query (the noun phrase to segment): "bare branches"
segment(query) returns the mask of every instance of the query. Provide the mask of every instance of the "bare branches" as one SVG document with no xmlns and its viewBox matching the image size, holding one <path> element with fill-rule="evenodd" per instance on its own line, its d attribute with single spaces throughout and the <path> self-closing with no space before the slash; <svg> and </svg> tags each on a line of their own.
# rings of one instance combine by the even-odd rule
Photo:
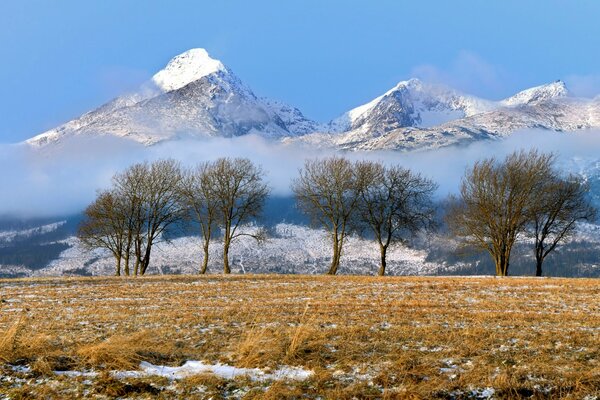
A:
<svg viewBox="0 0 600 400">
<path fill-rule="evenodd" d="M 300 208 L 311 217 L 314 222 L 324 227 L 331 236 L 333 248 L 332 262 L 328 274 L 335 274 L 338 269 L 345 239 L 351 231 L 366 226 L 372 231 L 380 248 L 381 256 L 381 266 L 379 272 L 383 276 L 385 269 L 387 248 L 394 242 L 401 241 L 423 228 L 432 226 L 434 209 L 431 197 L 438 185 L 408 170 L 398 167 L 387 168 L 383 164 L 369 161 L 351 162 L 344 158 L 332 157 L 319 160 L 308 160 L 292 186 Z"/>
<path fill-rule="evenodd" d="M 212 188 L 213 164 L 205 162 L 197 165 L 194 169 L 190 169 L 185 172 L 181 187 L 183 206 L 190 211 L 191 216 L 199 223 L 203 241 L 203 260 L 199 273 L 202 274 L 206 273 L 208 265 L 209 249 L 210 242 L 215 224 L 218 217 L 218 200 Z"/>
<path fill-rule="evenodd" d="M 578 183 L 572 185 L 558 179 L 553 164 L 555 159 L 554 155 L 540 153 L 535 150 L 511 153 L 502 163 L 492 158 L 477 162 L 464 176 L 460 192 L 462 197 L 453 201 L 447 217 L 451 230 L 465 242 L 488 251 L 494 260 L 497 275 L 507 275 L 511 251 L 516 240 L 532 226 L 535 232 L 536 242 L 536 252 L 547 255 L 573 226 L 574 221 L 588 215 L 589 208 L 585 205 L 581 211 L 576 205 L 580 205 L 585 191 Z M 549 246 L 543 245 L 549 234 L 553 239 Z M 568 210 L 579 210 L 567 218 Z M 574 202 L 567 207 L 567 198 Z"/>
<path fill-rule="evenodd" d="M 359 189 L 358 178 L 353 164 L 345 158 L 334 157 L 323 159 L 307 160 L 298 177 L 292 182 L 292 189 L 296 197 L 300 209 L 310 216 L 312 220 L 325 228 L 331 236 L 333 247 L 333 255 L 328 274 L 336 274 L 338 269 L 345 238 L 356 225 L 355 212 L 359 198 Z"/>
<path fill-rule="evenodd" d="M 271 191 L 263 180 L 264 172 L 260 167 L 253 164 L 250 160 L 243 158 L 221 158 L 210 164 L 207 176 L 210 198 L 214 200 L 220 225 L 224 232 L 223 243 L 223 251 L 224 273 L 231 273 L 228 255 L 231 242 L 242 235 L 248 235 L 239 231 L 240 226 L 261 215 L 265 201 Z M 257 236 L 257 240 L 262 239 Z"/>
<path fill-rule="evenodd" d="M 117 276 L 121 274 L 121 261 L 123 256 L 123 252 L 126 247 L 127 231 L 127 222 L 126 218 L 127 210 L 127 206 L 123 200 L 113 191 L 105 191 L 100 193 L 94 203 L 87 207 L 84 213 L 85 218 L 78 230 L 78 236 L 84 245 L 90 248 L 104 248 L 109 250 L 115 258 L 116 263 L 115 272 Z"/>
<path fill-rule="evenodd" d="M 587 197 L 588 185 L 579 178 L 571 175 L 565 178 L 559 176 L 554 172 L 547 174 L 538 187 L 538 191 L 536 195 L 536 201 L 529 210 L 529 230 L 534 239 L 534 248 L 536 260 L 536 276 L 541 276 L 543 262 L 547 255 L 555 249 L 559 243 L 572 234 L 576 227 L 576 222 L 584 220 L 590 221 L 596 218 L 597 211 L 591 204 Z"/>
<path fill-rule="evenodd" d="M 361 221 L 373 232 L 375 238 L 379 245 L 381 258 L 380 263 L 379 275 L 384 275 L 386 266 L 386 255 L 389 246 L 395 242 L 401 242 L 413 235 L 419 230 L 433 227 L 435 208 L 431 197 L 437 188 L 435 183 L 409 170 L 396 166 L 386 168 L 383 164 L 367 161 L 356 163 L 359 191 L 358 209 Z"/>
<path fill-rule="evenodd" d="M 180 186 L 182 178 L 179 164 L 173 160 L 159 160 L 150 164 L 146 163 L 136 164 L 113 177 L 113 190 L 101 193 L 95 203 L 88 207 L 87 217 L 80 227 L 80 239 L 94 247 L 104 247 L 112 251 L 117 261 L 117 271 L 119 272 L 121 259 L 125 259 L 125 274 L 130 274 L 129 261 L 132 252 L 135 258 L 134 274 L 144 274 L 149 266 L 152 246 L 165 232 L 170 227 L 181 219 L 182 214 Z"/>
</svg>

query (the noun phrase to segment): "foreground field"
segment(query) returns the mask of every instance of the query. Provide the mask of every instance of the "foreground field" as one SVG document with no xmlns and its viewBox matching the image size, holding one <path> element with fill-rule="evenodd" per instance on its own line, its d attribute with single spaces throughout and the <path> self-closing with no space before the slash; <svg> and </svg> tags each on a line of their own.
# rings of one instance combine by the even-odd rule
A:
<svg viewBox="0 0 600 400">
<path fill-rule="evenodd" d="M 253 276 L 177 276 L 130 279 L 108 278 L 80 278 L 0 280 L 0 398 L 298 398 L 342 399 L 347 398 L 587 398 L 600 398 L 600 280 L 505 278 L 392 278 L 292 276 Z"/>
</svg>

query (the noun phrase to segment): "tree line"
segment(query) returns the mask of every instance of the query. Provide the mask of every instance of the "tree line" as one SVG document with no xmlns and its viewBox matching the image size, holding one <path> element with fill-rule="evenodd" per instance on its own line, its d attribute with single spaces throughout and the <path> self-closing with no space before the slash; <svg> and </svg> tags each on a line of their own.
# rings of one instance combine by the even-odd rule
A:
<svg viewBox="0 0 600 400">
<path fill-rule="evenodd" d="M 477 162 L 465 172 L 458 195 L 449 197 L 442 222 L 437 217 L 439 207 L 434 198 L 438 185 L 429 179 L 408 169 L 372 161 L 351 161 L 341 156 L 307 160 L 291 184 L 299 209 L 327 233 L 331 244 L 331 261 L 326 274 L 337 274 L 347 237 L 352 233 L 365 234 L 373 238 L 380 255 L 378 275 L 385 275 L 388 249 L 398 243 L 405 243 L 420 232 L 434 231 L 440 223 L 446 224 L 450 233 L 464 245 L 486 250 L 494 261 L 497 276 L 508 275 L 511 252 L 516 241 L 523 237 L 532 239 L 536 261 L 535 274 L 541 277 L 544 259 L 566 238 L 574 232 L 578 221 L 596 219 L 597 212 L 587 197 L 588 186 L 582 179 L 573 175 L 563 176 L 556 167 L 556 156 L 532 151 L 513 152 L 504 159 L 489 158 Z M 251 236 L 258 242 L 266 239 L 266 232 L 260 229 L 250 234 L 240 228 L 260 217 L 270 192 L 263 169 L 246 158 L 221 158 L 214 161 L 200 163 L 192 168 L 184 168 L 175 160 L 163 160 L 136 164 L 113 176 L 111 188 L 99 192 L 97 198 L 85 211 L 78 233 L 81 242 L 89 248 L 105 248 L 115 257 L 115 275 L 144 275 L 148 269 L 153 245 L 177 224 L 193 220 L 199 228 L 203 252 L 199 273 L 206 274 L 209 260 L 209 243 L 220 231 L 223 250 L 223 273 L 231 273 L 229 250 L 239 236 Z"/>
</svg>

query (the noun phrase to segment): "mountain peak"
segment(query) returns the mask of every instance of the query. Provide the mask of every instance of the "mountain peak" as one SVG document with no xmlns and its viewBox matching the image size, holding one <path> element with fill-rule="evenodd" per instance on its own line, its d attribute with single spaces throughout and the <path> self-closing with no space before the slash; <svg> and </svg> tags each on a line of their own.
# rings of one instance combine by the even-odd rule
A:
<svg viewBox="0 0 600 400">
<path fill-rule="evenodd" d="M 423 84 L 423 83 L 420 79 L 416 78 L 411 78 L 409 79 L 398 82 L 396 86 L 390 90 L 390 92 L 394 90 L 406 87 L 407 88 L 422 88 Z"/>
<path fill-rule="evenodd" d="M 202 48 L 193 48 L 171 59 L 165 68 L 154 75 L 152 81 L 162 90 L 166 92 L 176 90 L 207 75 L 217 72 L 226 70 L 225 66 L 218 60 L 211 58 L 206 50 Z"/>
<path fill-rule="evenodd" d="M 559 98 L 568 96 L 569 92 L 565 84 L 562 80 L 556 80 L 556 81 L 524 90 L 502 101 L 504 105 L 510 106 L 530 104 L 548 100 L 555 98 Z"/>
</svg>

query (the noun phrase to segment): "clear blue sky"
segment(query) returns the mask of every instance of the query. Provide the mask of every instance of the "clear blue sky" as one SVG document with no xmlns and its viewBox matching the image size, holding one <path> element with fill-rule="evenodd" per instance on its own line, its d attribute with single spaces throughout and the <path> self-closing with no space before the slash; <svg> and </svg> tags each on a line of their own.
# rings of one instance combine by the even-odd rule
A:
<svg viewBox="0 0 600 400">
<path fill-rule="evenodd" d="M 590 95 L 600 91 L 600 1 L 351 1 L 223 0 L 217 1 L 51 0 L 3 0 L 0 5 L 0 143 L 20 141 L 75 117 L 126 91 L 131 90 L 150 77 L 173 56 L 192 47 L 203 47 L 227 65 L 258 94 L 286 101 L 298 107 L 309 117 L 325 121 L 382 93 L 399 81 L 415 76 L 446 83 L 481 96 L 500 98 L 523 88 L 559 79 L 566 80 L 579 94 Z"/>
</svg>

